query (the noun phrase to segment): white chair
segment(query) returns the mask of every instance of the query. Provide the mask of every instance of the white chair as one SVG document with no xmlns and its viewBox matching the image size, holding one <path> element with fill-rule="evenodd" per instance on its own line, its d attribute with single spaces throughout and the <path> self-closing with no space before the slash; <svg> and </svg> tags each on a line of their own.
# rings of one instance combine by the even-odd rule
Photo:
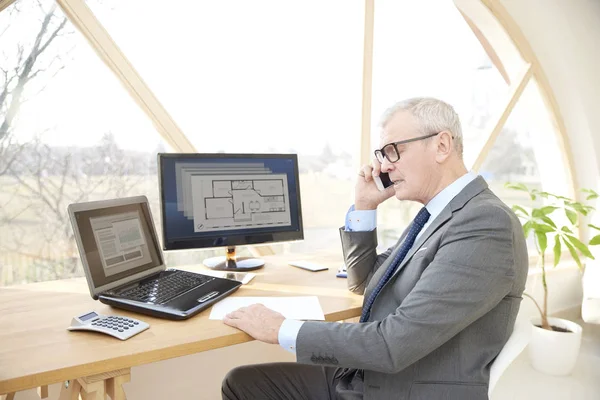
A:
<svg viewBox="0 0 600 400">
<path fill-rule="evenodd" d="M 499 354 L 492 364 L 490 371 L 490 376 L 488 393 L 488 397 L 491 397 L 494 388 L 504 371 L 525 348 L 529 342 L 531 334 L 531 327 L 529 321 L 516 319 L 516 321 L 511 335 Z"/>
</svg>

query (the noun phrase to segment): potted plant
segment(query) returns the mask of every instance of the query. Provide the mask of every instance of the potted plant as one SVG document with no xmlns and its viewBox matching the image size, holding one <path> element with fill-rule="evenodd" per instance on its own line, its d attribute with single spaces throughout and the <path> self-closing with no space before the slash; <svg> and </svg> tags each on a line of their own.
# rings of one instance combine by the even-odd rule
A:
<svg viewBox="0 0 600 400">
<path fill-rule="evenodd" d="M 532 333 L 529 345 L 529 355 L 532 366 L 538 371 L 554 375 L 569 375 L 576 364 L 581 342 L 581 326 L 569 320 L 548 317 L 548 290 L 546 272 L 547 251 L 551 242 L 551 254 L 553 268 L 559 264 L 563 249 L 566 248 L 579 269 L 583 272 L 585 258 L 594 259 L 589 249 L 590 245 L 600 244 L 600 235 L 595 236 L 587 244 L 577 238 L 580 216 L 586 216 L 595 208 L 569 198 L 530 188 L 523 184 L 506 183 L 506 188 L 527 192 L 532 201 L 541 198 L 546 200 L 546 204 L 530 208 L 528 212 L 525 206 L 515 205 L 511 207 L 522 222 L 525 238 L 532 236 L 538 255 L 538 264 L 541 269 L 541 276 L 543 291 L 543 300 L 541 306 L 530 294 L 523 294 L 533 301 L 539 312 L 540 316 L 532 319 Z M 598 194 L 592 190 L 582 189 L 587 195 L 586 201 L 597 198 Z M 591 229 L 600 230 L 600 228 L 590 224 Z"/>
</svg>

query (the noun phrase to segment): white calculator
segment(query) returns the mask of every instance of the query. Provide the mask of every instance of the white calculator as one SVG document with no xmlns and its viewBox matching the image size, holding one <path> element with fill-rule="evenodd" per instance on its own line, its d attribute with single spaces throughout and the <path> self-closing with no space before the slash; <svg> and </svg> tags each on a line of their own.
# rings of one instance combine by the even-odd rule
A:
<svg viewBox="0 0 600 400">
<path fill-rule="evenodd" d="M 122 340 L 125 340 L 149 328 L 149 324 L 133 318 L 115 315 L 105 316 L 92 311 L 73 318 L 67 330 L 72 331 L 78 330 L 91 331 L 103 333 L 110 335 Z"/>
</svg>

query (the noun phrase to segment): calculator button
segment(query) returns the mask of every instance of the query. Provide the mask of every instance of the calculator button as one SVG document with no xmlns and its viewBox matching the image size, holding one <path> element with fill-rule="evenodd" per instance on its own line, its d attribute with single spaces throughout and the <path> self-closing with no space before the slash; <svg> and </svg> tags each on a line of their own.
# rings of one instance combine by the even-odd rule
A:
<svg viewBox="0 0 600 400">
<path fill-rule="evenodd" d="M 119 332 L 123 332 L 123 329 L 118 329 Z"/>
<path fill-rule="evenodd" d="M 128 326 L 124 326 L 123 328 L 124 330 L 128 330 L 130 328 Z"/>
<path fill-rule="evenodd" d="M 132 322 L 136 325 L 140 324 L 136 321 Z"/>
</svg>

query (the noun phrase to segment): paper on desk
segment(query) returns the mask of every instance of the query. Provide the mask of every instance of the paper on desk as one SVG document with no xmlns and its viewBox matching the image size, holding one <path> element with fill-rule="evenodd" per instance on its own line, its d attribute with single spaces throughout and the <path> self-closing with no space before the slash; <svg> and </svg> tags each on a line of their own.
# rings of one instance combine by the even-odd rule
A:
<svg viewBox="0 0 600 400">
<path fill-rule="evenodd" d="M 254 304 L 259 303 L 282 314 L 288 319 L 305 320 L 325 320 L 323 311 L 317 296 L 298 296 L 294 297 L 228 297 L 220 301 L 213 306 L 209 319 L 222 320 L 225 315 L 240 308 Z"/>
</svg>

